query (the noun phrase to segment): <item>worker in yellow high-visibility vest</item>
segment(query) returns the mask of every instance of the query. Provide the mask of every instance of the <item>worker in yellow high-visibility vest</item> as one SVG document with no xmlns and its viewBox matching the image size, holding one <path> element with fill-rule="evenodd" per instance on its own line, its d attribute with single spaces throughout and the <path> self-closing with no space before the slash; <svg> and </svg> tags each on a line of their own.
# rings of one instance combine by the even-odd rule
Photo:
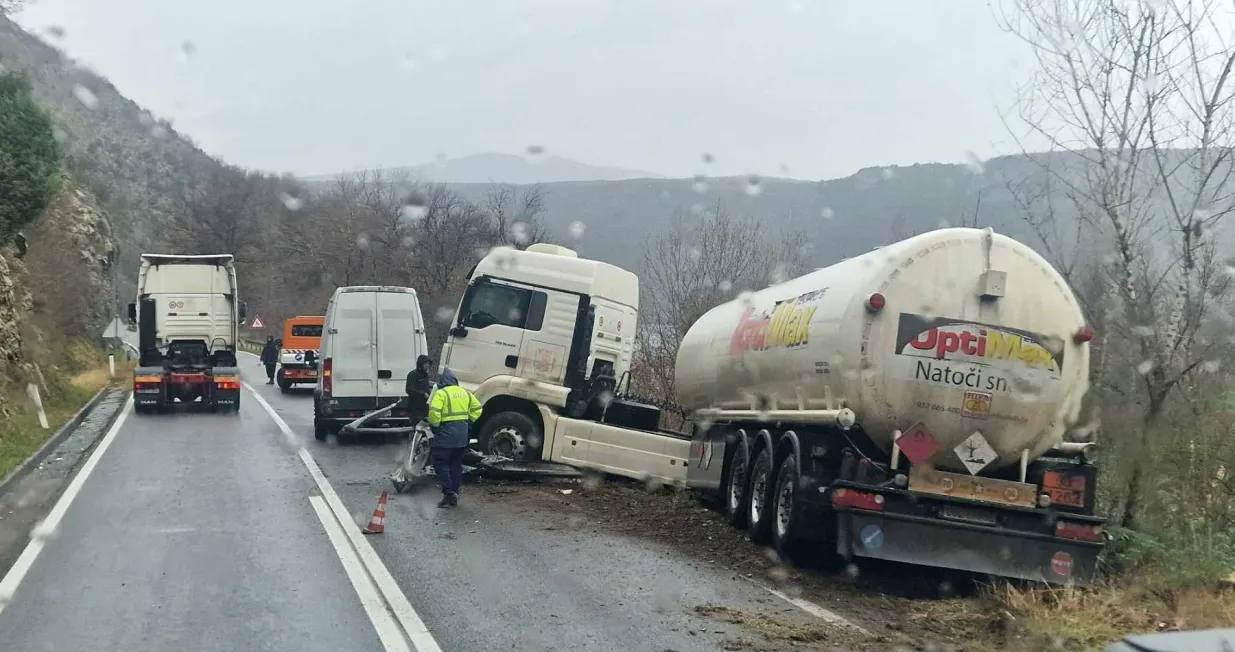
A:
<svg viewBox="0 0 1235 652">
<path fill-rule="evenodd" d="M 437 507 L 444 508 L 456 506 L 462 481 L 462 459 L 468 447 L 471 425 L 481 417 L 482 407 L 475 394 L 459 386 L 453 371 L 447 368 L 440 373 L 437 380 L 438 389 L 433 393 L 429 401 L 428 422 L 434 434 L 431 443 L 431 457 L 435 472 L 438 477 L 443 497 Z"/>
</svg>

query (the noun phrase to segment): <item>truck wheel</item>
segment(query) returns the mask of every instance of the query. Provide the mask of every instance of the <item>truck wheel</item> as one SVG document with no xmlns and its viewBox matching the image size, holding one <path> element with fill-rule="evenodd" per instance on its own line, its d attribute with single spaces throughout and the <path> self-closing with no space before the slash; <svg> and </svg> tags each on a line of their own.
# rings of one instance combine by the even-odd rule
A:
<svg viewBox="0 0 1235 652">
<path fill-rule="evenodd" d="M 725 483 L 725 512 L 731 525 L 737 528 L 744 528 L 747 522 L 747 510 L 749 497 L 748 486 L 748 456 L 745 448 L 740 441 L 734 446 L 734 453 L 731 459 Z"/>
<path fill-rule="evenodd" d="M 321 420 L 321 418 L 315 415 L 314 420 L 314 436 L 317 441 L 326 441 L 329 433 L 326 423 Z"/>
<path fill-rule="evenodd" d="M 792 559 L 795 555 L 803 524 L 803 519 L 801 501 L 797 500 L 800 476 L 797 455 L 791 451 L 781 462 L 777 474 L 771 501 L 772 529 L 772 538 L 775 548 L 784 559 Z"/>
<path fill-rule="evenodd" d="M 292 382 L 288 380 L 283 370 L 280 370 L 277 376 L 277 382 L 278 386 L 283 393 L 287 393 L 287 391 L 292 387 Z"/>
<path fill-rule="evenodd" d="M 750 470 L 748 490 L 749 501 L 748 506 L 748 534 L 750 539 L 757 543 L 765 543 L 769 537 L 773 516 L 771 504 L 773 482 L 771 464 L 771 453 L 765 446 L 755 458 Z"/>
<path fill-rule="evenodd" d="M 478 445 L 486 455 L 499 455 L 517 461 L 535 461 L 539 459 L 542 439 L 540 429 L 532 419 L 520 412 L 502 412 L 486 421 L 478 437 Z"/>
</svg>

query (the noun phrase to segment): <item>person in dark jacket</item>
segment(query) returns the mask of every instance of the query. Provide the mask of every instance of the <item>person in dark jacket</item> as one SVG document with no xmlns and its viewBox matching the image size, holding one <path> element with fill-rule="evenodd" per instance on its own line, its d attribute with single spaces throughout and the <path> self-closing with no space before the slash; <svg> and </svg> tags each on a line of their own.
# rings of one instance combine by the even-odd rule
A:
<svg viewBox="0 0 1235 652">
<path fill-rule="evenodd" d="M 413 425 L 427 415 L 429 397 L 432 392 L 433 386 L 430 376 L 433 361 L 426 355 L 420 355 L 417 360 L 416 368 L 407 374 L 405 391 L 408 397 L 408 413 Z"/>
<path fill-rule="evenodd" d="M 261 362 L 265 367 L 268 378 L 268 385 L 274 384 L 275 371 L 279 355 L 279 350 L 273 336 L 268 336 L 267 340 L 264 345 L 260 356 Z"/>
<path fill-rule="evenodd" d="M 429 403 L 428 422 L 434 434 L 431 444 L 432 462 L 444 496 L 437 506 L 443 508 L 456 506 L 462 481 L 462 459 L 468 448 L 471 425 L 481 417 L 482 407 L 475 395 L 460 386 L 452 370 L 445 368 L 437 378 L 438 390 L 433 393 Z"/>
</svg>

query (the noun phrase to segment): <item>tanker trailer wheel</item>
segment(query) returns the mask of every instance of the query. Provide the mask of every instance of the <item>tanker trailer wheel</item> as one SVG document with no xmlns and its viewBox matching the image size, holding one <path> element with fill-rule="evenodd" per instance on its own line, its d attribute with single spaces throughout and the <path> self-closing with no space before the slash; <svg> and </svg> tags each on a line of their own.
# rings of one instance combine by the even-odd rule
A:
<svg viewBox="0 0 1235 652">
<path fill-rule="evenodd" d="M 798 551 L 804 525 L 803 504 L 798 498 L 800 483 L 800 473 L 796 453 L 790 452 L 781 462 L 776 476 L 776 480 L 772 494 L 771 511 L 773 517 L 772 538 L 774 546 L 783 558 L 792 559 Z"/>
<path fill-rule="evenodd" d="M 725 485 L 725 512 L 731 525 L 736 528 L 744 528 L 747 522 L 747 511 L 749 498 L 748 483 L 748 456 L 746 448 L 739 440 L 734 447 L 734 451 L 727 474 Z"/>
<path fill-rule="evenodd" d="M 771 507 L 773 482 L 771 452 L 765 446 L 755 458 L 749 473 L 748 506 L 748 536 L 754 543 L 764 543 L 769 539 L 774 513 Z"/>
<path fill-rule="evenodd" d="M 479 447 L 487 455 L 497 455 L 517 461 L 537 461 L 540 457 L 540 450 L 543 440 L 540 429 L 532 419 L 520 412 L 502 412 L 487 420 L 482 428 L 478 438 Z"/>
</svg>

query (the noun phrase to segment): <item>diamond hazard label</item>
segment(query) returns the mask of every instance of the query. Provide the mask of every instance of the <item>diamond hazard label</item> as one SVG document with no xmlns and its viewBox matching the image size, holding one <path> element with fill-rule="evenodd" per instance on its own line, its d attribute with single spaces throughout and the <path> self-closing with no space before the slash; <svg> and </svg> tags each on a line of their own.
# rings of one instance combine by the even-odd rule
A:
<svg viewBox="0 0 1235 652">
<path fill-rule="evenodd" d="M 990 445 L 980 432 L 976 431 L 953 449 L 960 460 L 971 474 L 975 475 L 996 460 L 998 456 L 996 452 Z"/>
<path fill-rule="evenodd" d="M 942 445 L 935 437 L 920 421 L 903 433 L 900 438 L 896 441 L 901 451 L 912 464 L 919 464 L 924 462 L 941 450 Z"/>
</svg>

